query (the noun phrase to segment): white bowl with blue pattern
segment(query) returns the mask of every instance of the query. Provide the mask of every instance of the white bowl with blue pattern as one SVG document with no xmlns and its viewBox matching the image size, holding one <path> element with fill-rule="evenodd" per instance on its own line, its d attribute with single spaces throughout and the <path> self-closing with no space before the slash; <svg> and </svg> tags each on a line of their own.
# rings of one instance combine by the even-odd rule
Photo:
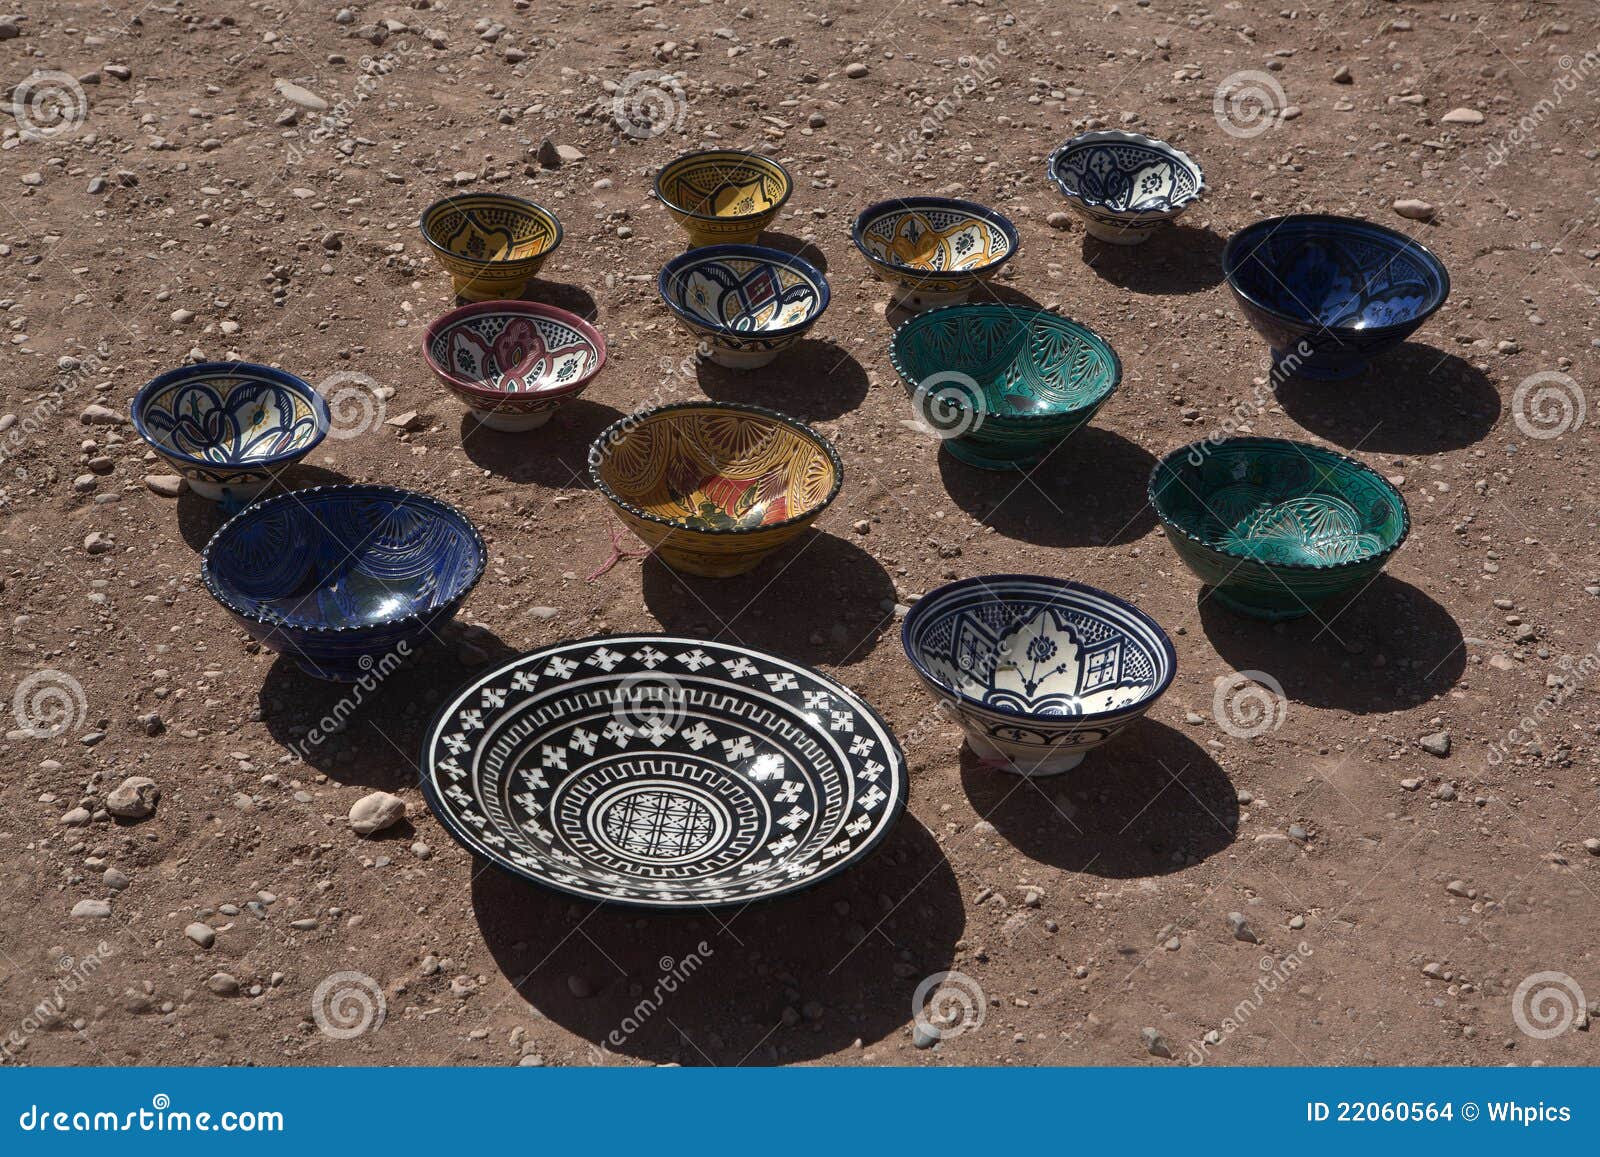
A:
<svg viewBox="0 0 1600 1157">
<path fill-rule="evenodd" d="M 1061 774 L 1077 766 L 1088 753 L 1143 716 L 1170 685 L 1176 673 L 1176 654 L 1169 638 L 1156 621 L 1128 602 L 1087 585 L 1042 575 L 982 575 L 941 586 L 917 601 L 903 621 L 902 641 L 908 658 L 925 685 L 960 724 L 974 753 L 994 767 L 1032 778 Z"/>
<path fill-rule="evenodd" d="M 1154 229 L 1179 217 L 1200 195 L 1205 186 L 1202 169 L 1189 155 L 1165 142 L 1136 133 L 1110 130 L 1084 133 L 1060 146 L 1048 160 L 1048 173 L 1074 213 L 1083 219 L 1090 235 L 1109 244 L 1134 245 L 1147 241 Z"/>
<path fill-rule="evenodd" d="M 703 354 L 713 362 L 730 368 L 751 369 L 768 364 L 811 329 L 829 304 L 830 292 L 825 276 L 807 261 L 784 251 L 759 246 L 727 244 L 692 249 L 667 262 L 658 275 L 658 289 L 664 303 L 700 341 Z"/>
</svg>

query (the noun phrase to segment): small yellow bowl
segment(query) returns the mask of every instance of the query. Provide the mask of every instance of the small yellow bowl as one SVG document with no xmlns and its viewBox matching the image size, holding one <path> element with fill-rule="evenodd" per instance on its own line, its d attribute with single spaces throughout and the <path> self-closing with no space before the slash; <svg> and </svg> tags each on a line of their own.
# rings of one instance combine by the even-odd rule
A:
<svg viewBox="0 0 1600 1157">
<path fill-rule="evenodd" d="M 765 408 L 738 403 L 688 403 L 669 405 L 625 417 L 603 431 L 590 448 L 589 475 L 628 527 L 671 569 L 708 577 L 726 577 L 747 572 L 803 531 L 832 503 L 842 486 L 843 468 L 836 450 L 825 438 L 801 422 Z"/>
<path fill-rule="evenodd" d="M 554 214 L 532 201 L 500 193 L 476 193 L 448 196 L 427 207 L 419 221 L 422 237 L 451 276 L 456 294 L 469 301 L 517 299 L 563 238 L 562 226 Z"/>
<path fill-rule="evenodd" d="M 793 180 L 783 165 L 758 154 L 734 150 L 711 150 L 682 155 L 657 172 L 654 193 L 690 236 L 691 247 L 724 243 L 753 244 L 774 219 L 793 191 Z"/>
</svg>

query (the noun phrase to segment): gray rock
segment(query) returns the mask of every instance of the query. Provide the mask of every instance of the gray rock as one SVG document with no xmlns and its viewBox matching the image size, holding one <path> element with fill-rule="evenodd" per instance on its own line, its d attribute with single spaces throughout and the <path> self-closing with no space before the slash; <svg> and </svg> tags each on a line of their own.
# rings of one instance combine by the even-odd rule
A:
<svg viewBox="0 0 1600 1157">
<path fill-rule="evenodd" d="M 1423 736 L 1419 741 L 1421 747 L 1430 754 L 1443 758 L 1448 755 L 1451 749 L 1451 736 L 1446 730 Z"/>
<path fill-rule="evenodd" d="M 1437 214 L 1437 208 L 1429 202 L 1414 198 L 1412 199 L 1397 199 L 1392 206 L 1393 210 L 1399 215 L 1409 219 L 1421 221 L 1432 221 Z"/>
<path fill-rule="evenodd" d="M 121 891 L 129 887 L 131 882 L 127 874 L 120 869 L 113 866 L 107 868 L 103 874 L 103 881 L 107 887 L 114 891 Z"/>
<path fill-rule="evenodd" d="M 1156 1029 L 1152 1027 L 1143 1027 L 1140 1034 L 1144 1047 L 1149 1054 L 1156 1056 L 1170 1059 L 1172 1055 L 1171 1049 L 1163 1035 Z"/>
<path fill-rule="evenodd" d="M 358 835 L 369 836 L 392 826 L 406 816 L 406 803 L 388 792 L 374 792 L 360 799 L 351 807 L 348 818 L 351 827 Z"/>
<path fill-rule="evenodd" d="M 114 816 L 126 819 L 140 819 L 153 815 L 160 800 L 160 789 L 153 780 L 143 776 L 133 776 L 126 779 L 106 796 L 106 810 Z"/>
<path fill-rule="evenodd" d="M 1458 107 L 1444 114 L 1441 119 L 1442 123 L 1456 125 L 1478 125 L 1483 123 L 1485 119 L 1484 114 L 1477 110 L 1465 107 Z"/>
<path fill-rule="evenodd" d="M 78 902 L 71 911 L 72 918 L 79 919 L 105 919 L 110 917 L 112 912 L 110 901 L 98 899 L 85 899 Z"/>
<path fill-rule="evenodd" d="M 80 806 L 71 809 L 60 817 L 59 823 L 66 826 L 81 826 L 90 822 L 92 815 L 88 809 Z"/>
<path fill-rule="evenodd" d="M 217 933 L 212 927 L 207 924 L 199 922 L 192 922 L 185 929 L 185 935 L 191 940 L 201 947 L 209 949 L 214 945 Z"/>
<path fill-rule="evenodd" d="M 219 972 L 212 975 L 206 982 L 208 989 L 216 995 L 228 997 L 239 995 L 240 983 L 232 974 L 225 972 Z"/>
<path fill-rule="evenodd" d="M 326 112 L 329 107 L 327 101 L 304 87 L 282 78 L 274 80 L 275 89 L 287 100 L 296 105 L 316 113 Z"/>
<path fill-rule="evenodd" d="M 1238 912 L 1230 912 L 1226 918 L 1235 939 L 1251 943 L 1259 943 L 1259 938 L 1250 926 L 1243 914 Z"/>
<path fill-rule="evenodd" d="M 83 409 L 80 414 L 80 421 L 86 425 L 118 425 L 127 424 L 129 419 L 116 411 L 99 404 L 90 404 Z"/>
</svg>

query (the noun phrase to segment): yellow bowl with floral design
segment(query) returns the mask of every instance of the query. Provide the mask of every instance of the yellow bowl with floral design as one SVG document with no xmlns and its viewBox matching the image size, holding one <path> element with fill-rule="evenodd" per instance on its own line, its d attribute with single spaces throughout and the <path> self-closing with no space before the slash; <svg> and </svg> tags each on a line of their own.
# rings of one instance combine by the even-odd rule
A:
<svg viewBox="0 0 1600 1157">
<path fill-rule="evenodd" d="M 751 244 L 770 225 L 793 191 L 793 180 L 783 165 L 759 154 L 736 150 L 709 150 L 682 155 L 658 171 L 654 185 L 655 195 L 690 236 L 691 246 L 725 243 Z"/>
</svg>

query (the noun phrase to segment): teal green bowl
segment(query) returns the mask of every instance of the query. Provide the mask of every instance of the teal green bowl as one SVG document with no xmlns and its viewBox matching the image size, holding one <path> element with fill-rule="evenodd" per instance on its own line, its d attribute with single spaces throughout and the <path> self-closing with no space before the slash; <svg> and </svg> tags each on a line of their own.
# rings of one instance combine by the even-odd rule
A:
<svg viewBox="0 0 1600 1157">
<path fill-rule="evenodd" d="M 1121 379 L 1121 362 L 1108 342 L 1088 326 L 1046 310 L 993 303 L 951 305 L 914 316 L 897 327 L 891 342 L 891 360 L 908 388 L 919 422 L 939 438 L 954 456 L 976 467 L 998 470 L 1025 469 L 1037 464 L 1064 439 L 1087 423 L 1115 390 Z"/>
<path fill-rule="evenodd" d="M 1352 458 L 1316 446 L 1280 439 L 1240 437 L 1198 442 L 1171 452 L 1155 466 L 1147 495 L 1176 552 L 1221 603 L 1244 615 L 1273 621 L 1297 618 L 1312 613 L 1322 604 L 1366 587 L 1410 533 L 1409 513 L 1401 494 L 1377 472 Z"/>
</svg>

